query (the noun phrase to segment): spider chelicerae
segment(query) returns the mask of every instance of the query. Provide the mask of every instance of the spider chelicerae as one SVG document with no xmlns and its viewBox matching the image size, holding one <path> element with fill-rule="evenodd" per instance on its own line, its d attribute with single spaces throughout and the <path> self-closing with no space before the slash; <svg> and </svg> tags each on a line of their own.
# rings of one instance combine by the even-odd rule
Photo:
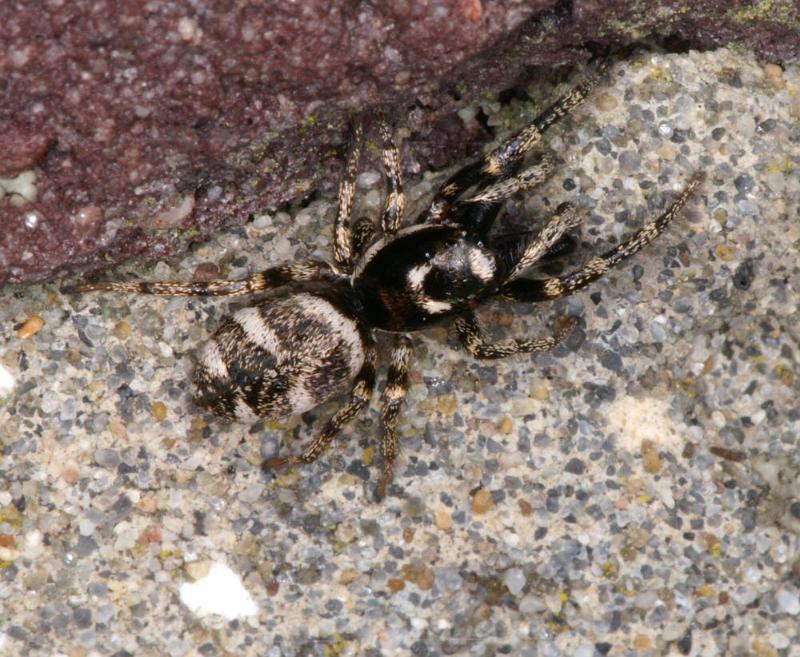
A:
<svg viewBox="0 0 800 657">
<path fill-rule="evenodd" d="M 544 110 L 530 125 L 448 177 L 414 225 L 402 226 L 405 200 L 401 179 L 400 158 L 389 127 L 381 115 L 376 119 L 383 144 L 382 158 L 388 190 L 379 226 L 370 219 L 351 220 L 363 134 L 361 123 L 356 126 L 340 189 L 334 226 L 333 263 L 311 260 L 274 267 L 242 279 L 205 282 L 113 282 L 79 285 L 71 292 L 106 291 L 171 295 L 237 296 L 264 293 L 263 299 L 226 317 L 202 351 L 194 376 L 196 404 L 222 417 L 242 421 L 299 414 L 345 392 L 347 399 L 300 455 L 268 459 L 265 468 L 312 463 L 328 447 L 339 430 L 368 404 L 373 392 L 378 356 L 374 332 L 381 331 L 395 335 L 381 408 L 383 470 L 375 495 L 383 499 L 393 476 L 398 447 L 396 432 L 398 415 L 407 390 L 412 343 L 408 333 L 452 319 L 461 342 L 472 357 L 489 359 L 553 349 L 576 325 L 572 317 L 557 322 L 552 336 L 491 342 L 484 337 L 475 316 L 475 307 L 492 298 L 521 302 L 549 301 L 576 292 L 640 250 L 665 230 L 702 181 L 700 173 L 691 177 L 685 189 L 665 212 L 622 243 L 567 274 L 542 279 L 525 277 L 526 271 L 555 249 L 581 221 L 573 205 L 561 204 L 538 233 L 501 237 L 489 235 L 495 220 L 508 197 L 539 185 L 553 172 L 553 159 L 545 155 L 525 169 L 524 158 L 541 139 L 544 131 L 582 101 L 598 80 L 600 70 Z"/>
</svg>

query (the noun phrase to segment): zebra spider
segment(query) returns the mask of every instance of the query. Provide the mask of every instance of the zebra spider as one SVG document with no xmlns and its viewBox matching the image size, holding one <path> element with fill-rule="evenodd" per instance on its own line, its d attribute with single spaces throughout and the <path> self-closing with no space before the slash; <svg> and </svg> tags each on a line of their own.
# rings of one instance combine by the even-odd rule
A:
<svg viewBox="0 0 800 657">
<path fill-rule="evenodd" d="M 340 188 L 334 228 L 333 263 L 312 260 L 270 268 L 242 280 L 201 282 L 116 282 L 85 284 L 72 288 L 71 292 L 107 291 L 169 295 L 237 296 L 272 291 L 265 298 L 226 317 L 203 350 L 194 376 L 195 403 L 222 417 L 243 422 L 299 414 L 347 391 L 347 399 L 301 455 L 267 459 L 264 468 L 311 463 L 323 453 L 343 425 L 365 408 L 373 393 L 377 361 L 375 331 L 395 334 L 381 408 L 383 472 L 375 496 L 382 500 L 392 479 L 398 447 L 396 433 L 399 410 L 406 395 L 411 344 L 409 333 L 453 318 L 460 341 L 473 357 L 489 359 L 551 349 L 567 336 L 576 322 L 571 318 L 558 322 L 551 337 L 487 342 L 473 312 L 480 303 L 496 297 L 531 303 L 555 299 L 578 291 L 639 250 L 663 232 L 703 180 L 697 173 L 667 211 L 622 243 L 568 274 L 542 279 L 527 278 L 522 275 L 567 238 L 567 232 L 579 225 L 579 215 L 571 204 L 562 203 L 537 235 L 490 237 L 489 232 L 506 199 L 541 183 L 552 173 L 553 161 L 547 155 L 522 170 L 523 157 L 539 142 L 544 131 L 582 101 L 598 80 L 597 74 L 555 101 L 529 125 L 489 152 L 450 175 L 413 225 L 402 227 L 404 200 L 398 148 L 382 115 L 378 119 L 388 191 L 379 229 L 366 217 L 351 223 L 356 178 L 362 145 L 362 126 L 357 125 Z"/>
</svg>

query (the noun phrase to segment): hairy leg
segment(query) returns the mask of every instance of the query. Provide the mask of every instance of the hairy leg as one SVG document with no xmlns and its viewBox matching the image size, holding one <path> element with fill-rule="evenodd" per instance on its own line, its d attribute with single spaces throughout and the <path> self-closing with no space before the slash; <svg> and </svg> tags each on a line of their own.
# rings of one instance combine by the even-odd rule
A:
<svg viewBox="0 0 800 657">
<path fill-rule="evenodd" d="M 660 217 L 644 226 L 628 240 L 599 256 L 592 258 L 580 269 L 566 275 L 539 280 L 527 279 L 519 279 L 511 281 L 503 286 L 500 292 L 504 297 L 518 301 L 533 302 L 554 299 L 571 294 L 604 275 L 608 270 L 636 253 L 652 241 L 666 229 L 677 214 L 685 205 L 704 179 L 704 174 L 696 173 L 690 180 L 687 186 L 676 200 Z"/>
<path fill-rule="evenodd" d="M 399 151 L 394 142 L 391 129 L 381 114 L 379 120 L 379 128 L 383 144 L 383 163 L 387 184 L 387 195 L 381 221 L 381 226 L 384 233 L 395 233 L 402 222 L 405 200 L 402 183 Z"/>
<path fill-rule="evenodd" d="M 352 238 L 350 222 L 356 188 L 356 180 L 363 141 L 363 127 L 360 121 L 353 126 L 352 141 L 343 176 L 339 186 L 337 213 L 334 222 L 334 238 L 333 251 L 336 264 L 348 273 L 352 267 Z"/>
<path fill-rule="evenodd" d="M 566 94 L 562 96 L 535 118 L 531 124 L 514 135 L 478 160 L 461 168 L 443 183 L 427 210 L 417 219 L 417 223 L 441 221 L 447 214 L 452 203 L 469 188 L 479 183 L 490 183 L 512 175 L 515 168 L 525 156 L 540 140 L 544 131 L 584 100 L 610 64 L 606 61 L 597 67 L 593 75 Z"/>
<path fill-rule="evenodd" d="M 456 319 L 455 325 L 460 339 L 465 348 L 473 357 L 481 359 L 492 359 L 508 357 L 517 354 L 552 350 L 556 346 L 570 333 L 577 323 L 574 318 L 565 318 L 556 324 L 553 337 L 529 339 L 512 339 L 494 343 L 488 342 L 482 332 L 476 318 L 473 313 Z"/>
<path fill-rule="evenodd" d="M 483 188 L 468 198 L 459 201 L 459 205 L 477 203 L 486 204 L 502 202 L 518 192 L 528 190 L 541 184 L 552 175 L 555 163 L 554 159 L 550 154 L 545 154 L 538 163 L 527 168 L 517 175 L 500 180 Z"/>
<path fill-rule="evenodd" d="M 300 455 L 267 459 L 262 464 L 262 469 L 269 470 L 285 466 L 310 463 L 317 459 L 329 446 L 342 427 L 360 412 L 368 403 L 374 390 L 377 355 L 375 345 L 371 344 L 368 348 L 365 361 L 353 384 L 348 401 L 328 421 L 313 441 Z"/>
<path fill-rule="evenodd" d="M 353 226 L 353 246 L 355 259 L 358 259 L 363 252 L 372 241 L 376 232 L 376 224 L 368 217 L 363 216 L 356 220 Z"/>
<path fill-rule="evenodd" d="M 581 219 L 574 207 L 568 203 L 563 203 L 556 210 L 542 230 L 535 238 L 526 243 L 520 243 L 521 251 L 518 256 L 514 259 L 514 263 L 506 280 L 511 281 L 520 276 L 523 272 L 531 267 L 544 257 L 559 242 L 566 232 L 580 225 Z"/>
<path fill-rule="evenodd" d="M 383 405 L 381 411 L 381 419 L 383 427 L 383 436 L 381 446 L 384 463 L 383 473 L 376 489 L 376 500 L 379 501 L 384 498 L 388 487 L 392 480 L 394 471 L 394 465 L 398 450 L 396 427 L 399 413 L 408 389 L 408 365 L 411 353 L 411 339 L 407 336 L 401 335 L 396 337 L 388 372 L 386 386 L 383 392 Z"/>
<path fill-rule="evenodd" d="M 336 278 L 336 274 L 327 263 L 316 261 L 305 262 L 278 266 L 259 272 L 240 280 L 216 280 L 205 282 L 188 282 L 170 281 L 148 282 L 137 281 L 133 282 L 102 282 L 63 287 L 61 291 L 68 294 L 101 291 L 143 294 L 182 296 L 241 296 L 287 285 L 292 283 L 331 279 Z"/>
</svg>

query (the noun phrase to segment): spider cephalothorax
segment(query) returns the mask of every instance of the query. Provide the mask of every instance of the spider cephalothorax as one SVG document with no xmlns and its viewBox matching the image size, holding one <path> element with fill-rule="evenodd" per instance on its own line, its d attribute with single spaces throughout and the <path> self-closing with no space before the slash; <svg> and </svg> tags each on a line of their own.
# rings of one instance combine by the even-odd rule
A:
<svg viewBox="0 0 800 657">
<path fill-rule="evenodd" d="M 539 233 L 500 239 L 489 236 L 492 225 L 507 197 L 540 184 L 552 172 L 552 160 L 547 157 L 520 171 L 526 153 L 541 139 L 542 132 L 584 99 L 598 78 L 593 77 L 559 99 L 528 126 L 480 158 L 457 171 L 441 187 L 414 225 L 401 228 L 404 204 L 398 152 L 387 124 L 379 118 L 388 193 L 379 228 L 367 219 L 350 224 L 363 129 L 357 125 L 340 190 L 334 233 L 333 263 L 310 261 L 278 266 L 237 281 L 100 283 L 78 286 L 74 291 L 104 290 L 171 295 L 244 295 L 271 291 L 268 297 L 227 317 L 202 351 L 194 378 L 196 403 L 223 417 L 243 421 L 299 414 L 338 394 L 349 394 L 344 404 L 301 455 L 270 459 L 265 467 L 312 462 L 324 451 L 340 428 L 368 404 L 374 387 L 377 358 L 374 331 L 383 331 L 395 334 L 381 411 L 384 470 L 377 489 L 378 498 L 383 497 L 392 478 L 397 449 L 396 427 L 399 410 L 406 393 L 411 341 L 407 333 L 452 319 L 462 344 L 476 358 L 496 358 L 554 348 L 575 325 L 571 318 L 559 323 L 551 337 L 490 342 L 482 334 L 472 310 L 490 297 L 529 302 L 552 300 L 577 291 L 641 249 L 664 230 L 700 184 L 701 175 L 695 175 L 669 209 L 630 238 L 571 273 L 543 279 L 526 278 L 522 275 L 562 241 L 568 231 L 579 224 L 579 216 L 570 204 L 561 204 Z"/>
</svg>

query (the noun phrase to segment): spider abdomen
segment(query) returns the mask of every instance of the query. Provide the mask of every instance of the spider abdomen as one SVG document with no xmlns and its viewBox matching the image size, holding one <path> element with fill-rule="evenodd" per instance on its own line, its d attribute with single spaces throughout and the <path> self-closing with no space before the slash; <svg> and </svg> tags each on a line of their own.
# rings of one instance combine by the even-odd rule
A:
<svg viewBox="0 0 800 657">
<path fill-rule="evenodd" d="M 336 303 L 336 298 L 331 294 L 300 292 L 269 299 L 257 305 L 243 308 L 225 319 L 203 350 L 194 375 L 195 402 L 217 415 L 240 421 L 253 421 L 257 418 L 277 418 L 301 413 L 348 389 L 364 362 L 365 352 L 362 331 L 353 316 Z"/>
</svg>

